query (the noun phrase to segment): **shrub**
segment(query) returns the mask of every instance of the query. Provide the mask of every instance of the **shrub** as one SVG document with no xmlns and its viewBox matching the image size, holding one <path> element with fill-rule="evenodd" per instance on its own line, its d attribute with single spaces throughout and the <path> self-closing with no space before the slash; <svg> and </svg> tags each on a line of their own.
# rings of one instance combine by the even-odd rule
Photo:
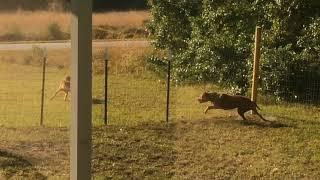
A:
<svg viewBox="0 0 320 180">
<path fill-rule="evenodd" d="M 24 36 L 20 29 L 16 26 L 13 26 L 9 28 L 7 33 L 2 36 L 1 39 L 3 39 L 9 41 L 18 41 L 24 39 Z"/>
<path fill-rule="evenodd" d="M 61 40 L 66 39 L 68 38 L 66 34 L 66 33 L 63 32 L 60 27 L 58 23 L 54 22 L 48 25 L 48 29 L 47 36 L 48 40 Z"/>
<path fill-rule="evenodd" d="M 93 39 L 105 39 L 109 36 L 110 32 L 109 33 L 110 26 L 105 26 L 99 25 L 101 26 L 94 27 L 93 30 Z"/>
</svg>

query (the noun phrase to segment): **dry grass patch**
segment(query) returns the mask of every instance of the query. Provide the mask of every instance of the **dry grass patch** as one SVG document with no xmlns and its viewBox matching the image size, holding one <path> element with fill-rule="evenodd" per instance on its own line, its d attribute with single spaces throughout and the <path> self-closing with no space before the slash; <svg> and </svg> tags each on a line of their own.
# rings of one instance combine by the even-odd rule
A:
<svg viewBox="0 0 320 180">
<path fill-rule="evenodd" d="M 126 12 L 117 12 L 99 13 L 95 13 L 93 16 L 93 25 L 95 26 L 102 25 L 106 25 L 114 27 L 127 27 L 136 28 L 140 27 L 144 25 L 145 21 L 149 20 L 151 17 L 150 13 L 147 11 L 128 11 Z"/>
<path fill-rule="evenodd" d="M 15 40 L 50 40 L 50 26 L 52 27 L 53 24 L 57 24 L 59 32 L 63 33 L 63 38 L 68 38 L 70 33 L 70 13 L 64 12 L 38 11 L 18 11 L 14 13 L 10 12 L 4 12 L 0 13 L 0 40 L 8 40 L 6 41 Z M 105 38 L 122 38 L 126 37 L 125 33 L 130 30 L 136 33 L 136 31 L 144 29 L 144 24 L 151 18 L 149 11 L 129 11 L 127 12 L 117 12 L 97 13 L 93 14 L 93 19 L 94 35 L 97 28 L 98 27 L 103 30 L 106 34 L 98 36 L 100 39 Z M 127 37 L 138 37 L 135 33 L 134 35 L 130 35 Z"/>
</svg>

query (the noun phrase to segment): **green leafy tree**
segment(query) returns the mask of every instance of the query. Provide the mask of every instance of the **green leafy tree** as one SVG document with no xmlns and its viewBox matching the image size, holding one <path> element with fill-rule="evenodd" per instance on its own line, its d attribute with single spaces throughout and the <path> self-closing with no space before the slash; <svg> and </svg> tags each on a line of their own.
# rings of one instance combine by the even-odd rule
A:
<svg viewBox="0 0 320 180">
<path fill-rule="evenodd" d="M 279 0 L 275 1 L 265 0 L 242 0 L 238 1 L 228 0 L 195 0 L 191 1 L 181 0 L 149 0 L 153 19 L 149 27 L 154 43 L 157 48 L 169 50 L 174 54 L 173 70 L 175 80 L 183 82 L 213 82 L 232 87 L 236 92 L 245 93 L 250 84 L 255 26 L 260 25 L 263 30 L 263 42 L 262 67 L 264 71 L 262 85 L 264 90 L 280 96 L 284 90 L 283 74 L 302 73 L 306 70 L 313 71 L 319 67 L 319 16 L 320 8 L 318 0 Z M 275 72 L 280 66 L 282 68 L 281 73 Z M 290 91 L 297 96 L 293 87 Z M 293 76 L 288 78 L 298 78 Z"/>
</svg>

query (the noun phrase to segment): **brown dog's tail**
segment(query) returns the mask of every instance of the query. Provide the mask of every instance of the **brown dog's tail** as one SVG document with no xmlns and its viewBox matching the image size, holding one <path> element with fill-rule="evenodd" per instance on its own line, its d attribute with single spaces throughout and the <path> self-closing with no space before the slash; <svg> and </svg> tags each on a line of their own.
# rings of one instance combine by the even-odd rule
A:
<svg viewBox="0 0 320 180">
<path fill-rule="evenodd" d="M 255 106 L 256 106 L 258 110 L 262 110 L 261 109 L 256 103 L 257 102 L 252 101 Z"/>
</svg>

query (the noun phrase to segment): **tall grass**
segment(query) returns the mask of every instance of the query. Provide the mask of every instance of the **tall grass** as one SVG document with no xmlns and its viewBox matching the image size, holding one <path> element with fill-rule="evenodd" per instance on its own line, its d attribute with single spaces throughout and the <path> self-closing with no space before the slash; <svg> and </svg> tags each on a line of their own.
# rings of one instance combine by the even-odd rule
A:
<svg viewBox="0 0 320 180">
<path fill-rule="evenodd" d="M 48 31 L 48 27 L 54 23 L 58 25 L 61 31 L 65 33 L 69 33 L 70 29 L 70 22 L 71 14 L 66 12 L 39 11 L 18 11 L 14 13 L 10 12 L 0 12 L 0 38 L 8 34 L 12 33 L 12 30 L 19 31 L 23 36 L 25 40 L 41 40 L 45 39 Z M 100 26 L 117 28 L 141 28 L 145 22 L 150 19 L 150 14 L 146 11 L 130 11 L 126 12 L 117 12 L 97 13 L 93 14 L 93 27 Z"/>
</svg>

